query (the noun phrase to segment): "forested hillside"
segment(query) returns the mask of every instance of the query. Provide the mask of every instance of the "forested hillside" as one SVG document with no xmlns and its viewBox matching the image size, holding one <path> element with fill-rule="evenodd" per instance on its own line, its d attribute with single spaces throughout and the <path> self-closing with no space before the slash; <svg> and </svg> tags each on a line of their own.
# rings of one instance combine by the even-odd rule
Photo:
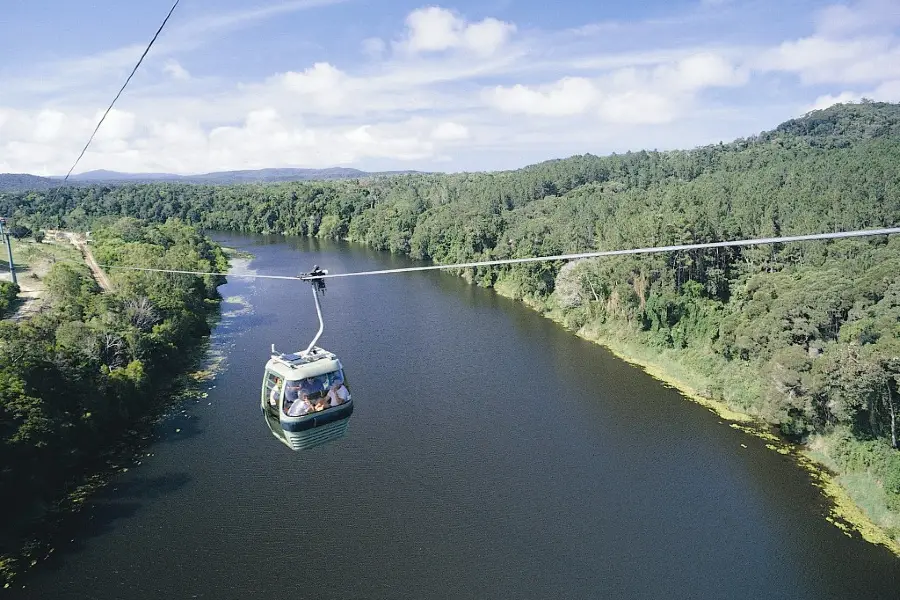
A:
<svg viewBox="0 0 900 600">
<path fill-rule="evenodd" d="M 65 492 L 77 486 L 83 476 L 96 470 L 104 454 L 122 440 L 125 431 L 138 429 L 140 421 L 156 406 L 155 398 L 184 368 L 190 353 L 209 332 L 207 317 L 218 305 L 217 287 L 224 278 L 124 271 L 113 274 L 114 292 L 102 293 L 84 263 L 58 261 L 45 278 L 50 309 L 19 323 L 0 321 L 0 490 L 3 518 L 0 528 L 0 582 L 14 570 L 13 560 L 4 559 L 19 552 L 24 537 L 33 533 L 48 511 L 67 499 Z M 133 219 L 112 220 L 92 233 L 94 254 L 103 264 L 126 264 L 129 260 L 166 268 L 223 272 L 228 266 L 221 249 L 187 225 L 173 222 L 145 227 Z"/>
<path fill-rule="evenodd" d="M 165 173 L 126 173 L 102 170 L 90 171 L 70 176 L 68 182 L 73 185 L 85 185 L 96 184 L 117 185 L 129 183 L 182 183 L 220 185 L 246 183 L 280 182 L 314 180 L 328 180 L 358 178 L 405 173 L 409 171 L 370 173 L 351 168 L 333 167 L 320 169 L 280 168 L 216 172 L 194 175 L 181 175 Z M 62 180 L 25 174 L 0 173 L 0 191 L 14 191 L 46 189 L 60 185 Z"/>
<path fill-rule="evenodd" d="M 13 191 L 33 189 L 47 189 L 53 187 L 55 182 L 51 179 L 27 174 L 16 174 L 0 173 L 0 192 L 5 191 Z"/>
<path fill-rule="evenodd" d="M 687 151 L 630 153 L 603 157 L 584 155 L 507 172 L 448 175 L 408 175 L 361 180 L 219 187 L 163 184 L 63 189 L 52 203 L 45 192 L 0 195 L 0 211 L 29 226 L 54 225 L 85 229 L 102 215 L 127 215 L 159 222 L 175 216 L 205 228 L 296 234 L 349 239 L 418 258 L 452 262 L 900 225 L 900 105 L 865 102 L 817 111 L 754 137 Z M 765 419 L 801 440 L 812 434 L 828 434 L 830 459 L 840 468 L 872 473 L 887 503 L 900 510 L 900 277 L 900 239 L 883 238 L 587 260 L 568 265 L 547 263 L 478 270 L 464 274 L 480 285 L 493 285 L 602 340 L 625 340 L 678 363 L 707 395 Z"/>
</svg>

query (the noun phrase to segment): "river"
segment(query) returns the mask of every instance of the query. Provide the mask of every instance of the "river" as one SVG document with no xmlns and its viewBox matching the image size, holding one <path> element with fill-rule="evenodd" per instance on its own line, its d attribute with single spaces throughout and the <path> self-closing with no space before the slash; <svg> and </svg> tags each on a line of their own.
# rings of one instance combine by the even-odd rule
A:
<svg viewBox="0 0 900 600">
<path fill-rule="evenodd" d="M 290 281 L 232 278 L 219 291 L 227 298 L 211 344 L 226 356 L 206 398 L 181 406 L 161 423 L 152 445 L 75 517 L 51 558 L 14 583 L 7 597 L 68 599 L 425 598 L 793 599 L 857 598 L 898 600 L 900 561 L 886 550 L 848 536 L 825 520 L 829 504 L 802 469 L 656 380 L 513 301 L 445 273 L 421 273 L 329 280 L 323 306 L 327 326 L 319 344 L 341 356 L 356 406 L 345 438 L 302 453 L 291 452 L 270 434 L 259 411 L 260 381 L 272 342 L 281 352 L 305 347 L 318 327 L 309 285 Z M 351 245 L 296 238 L 218 234 L 216 240 L 256 256 L 238 266 L 251 272 L 292 275 L 317 265 L 338 272 L 406 266 L 411 261 Z"/>
</svg>

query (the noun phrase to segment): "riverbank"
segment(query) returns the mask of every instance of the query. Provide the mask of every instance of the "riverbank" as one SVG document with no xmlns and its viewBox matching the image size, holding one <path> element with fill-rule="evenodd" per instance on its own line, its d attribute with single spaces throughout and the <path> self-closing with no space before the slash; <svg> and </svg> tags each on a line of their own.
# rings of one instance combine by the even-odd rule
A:
<svg viewBox="0 0 900 600">
<path fill-rule="evenodd" d="M 219 371 L 223 356 L 211 351 L 210 337 L 206 336 L 185 352 L 187 359 L 184 372 L 175 376 L 167 388 L 159 392 L 155 401 L 149 404 L 149 410 L 100 457 L 94 467 L 71 482 L 68 491 L 49 506 L 40 521 L 34 524 L 33 533 L 22 540 L 20 552 L 13 554 L 0 555 L 0 583 L 4 589 L 11 587 L 16 579 L 54 554 L 59 535 L 73 516 L 81 511 L 87 501 L 105 487 L 115 476 L 140 466 L 143 459 L 148 456 L 146 449 L 155 439 L 154 430 L 177 410 L 189 402 L 199 402 L 207 397 L 207 387 Z M 216 311 L 207 316 L 210 329 L 218 322 L 220 315 Z"/>
<path fill-rule="evenodd" d="M 153 276 L 143 277 L 138 293 L 124 285 L 120 293 L 105 294 L 78 254 L 77 258 L 58 262 L 48 275 L 47 309 L 26 324 L 3 329 L 2 348 L 28 348 L 32 352 L 15 361 L 0 351 L 0 369 L 11 384 L 4 399 L 14 406 L 27 406 L 8 421 L 15 429 L 4 439 L 7 463 L 3 483 L 8 518 L 0 532 L 0 586 L 9 587 L 14 578 L 52 555 L 73 515 L 114 476 L 141 464 L 144 450 L 154 437 L 154 428 L 188 400 L 199 401 L 207 395 L 202 386 L 212 377 L 221 358 L 210 352 L 210 332 L 220 318 L 221 298 L 216 280 L 210 278 L 202 287 L 188 281 L 175 281 Z M 180 225 L 165 225 L 149 233 L 160 238 L 174 264 L 193 258 L 187 249 L 212 258 L 183 264 L 184 269 L 206 271 L 228 267 L 217 246 Z M 71 393 L 57 411 L 54 395 L 45 393 L 39 384 L 48 369 Z M 105 232 L 98 250 L 109 264 L 116 262 L 118 249 L 124 244 L 112 231 Z M 72 371 L 92 376 L 88 382 L 75 381 Z M 86 323 L 85 315 L 96 314 L 98 305 L 105 311 Z M 28 488 L 28 482 L 39 480 L 41 487 Z"/>
<path fill-rule="evenodd" d="M 753 395 L 761 392 L 745 384 L 755 376 L 753 372 L 731 372 L 729 379 L 743 384 L 739 391 L 719 389 L 697 368 L 678 358 L 676 350 L 652 348 L 633 339 L 633 334 L 592 324 L 574 327 L 561 310 L 521 297 L 514 288 L 501 282 L 493 287 L 498 294 L 519 301 L 584 339 L 603 346 L 619 359 L 637 366 L 665 385 L 676 389 L 688 400 L 704 406 L 732 427 L 763 440 L 768 449 L 790 457 L 811 476 L 813 482 L 833 503 L 825 519 L 849 536 L 854 532 L 870 543 L 883 546 L 900 558 L 900 514 L 889 509 L 880 482 L 869 471 L 843 470 L 833 456 L 835 443 L 830 436 L 812 436 L 806 444 L 793 443 L 776 434 L 760 415 L 753 411 Z M 720 357 L 701 352 L 694 361 L 704 361 L 707 370 L 728 368 Z"/>
</svg>

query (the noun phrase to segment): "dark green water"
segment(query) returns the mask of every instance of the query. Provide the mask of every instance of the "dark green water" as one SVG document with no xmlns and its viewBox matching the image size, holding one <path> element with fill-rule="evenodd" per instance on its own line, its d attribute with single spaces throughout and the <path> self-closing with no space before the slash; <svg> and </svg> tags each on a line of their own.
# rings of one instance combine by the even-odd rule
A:
<svg viewBox="0 0 900 600">
<path fill-rule="evenodd" d="M 233 278 L 220 290 L 225 297 L 241 297 L 249 307 L 226 301 L 213 344 L 227 355 L 207 399 L 180 408 L 161 425 L 150 455 L 113 481 L 73 523 L 51 559 L 17 582 L 9 598 L 235 598 L 461 598 L 760 599 L 900 598 L 900 561 L 887 551 L 847 536 L 824 520 L 828 504 L 801 469 L 644 374 L 518 304 L 450 276 L 432 272 L 331 280 L 323 303 L 328 325 L 319 344 L 341 355 L 356 405 L 347 438 L 297 455 L 278 443 L 268 431 L 258 410 L 260 380 L 271 342 L 281 351 L 306 347 L 318 324 L 307 284 Z M 407 261 L 354 247 L 278 237 L 217 236 L 224 243 L 256 254 L 248 268 L 267 274 L 295 274 L 316 264 L 337 272 L 404 266 Z"/>
</svg>

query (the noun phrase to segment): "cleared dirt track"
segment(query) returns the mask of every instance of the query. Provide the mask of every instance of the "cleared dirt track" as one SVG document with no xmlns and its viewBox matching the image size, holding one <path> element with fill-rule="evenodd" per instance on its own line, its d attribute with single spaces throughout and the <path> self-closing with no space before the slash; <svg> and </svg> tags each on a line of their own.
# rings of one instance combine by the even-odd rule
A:
<svg viewBox="0 0 900 600">
<path fill-rule="evenodd" d="M 69 240 L 82 254 L 86 263 L 89 267 L 96 281 L 104 291 L 112 291 L 112 285 L 106 273 L 100 267 L 94 258 L 83 234 L 79 234 L 70 232 L 62 232 Z"/>
</svg>

